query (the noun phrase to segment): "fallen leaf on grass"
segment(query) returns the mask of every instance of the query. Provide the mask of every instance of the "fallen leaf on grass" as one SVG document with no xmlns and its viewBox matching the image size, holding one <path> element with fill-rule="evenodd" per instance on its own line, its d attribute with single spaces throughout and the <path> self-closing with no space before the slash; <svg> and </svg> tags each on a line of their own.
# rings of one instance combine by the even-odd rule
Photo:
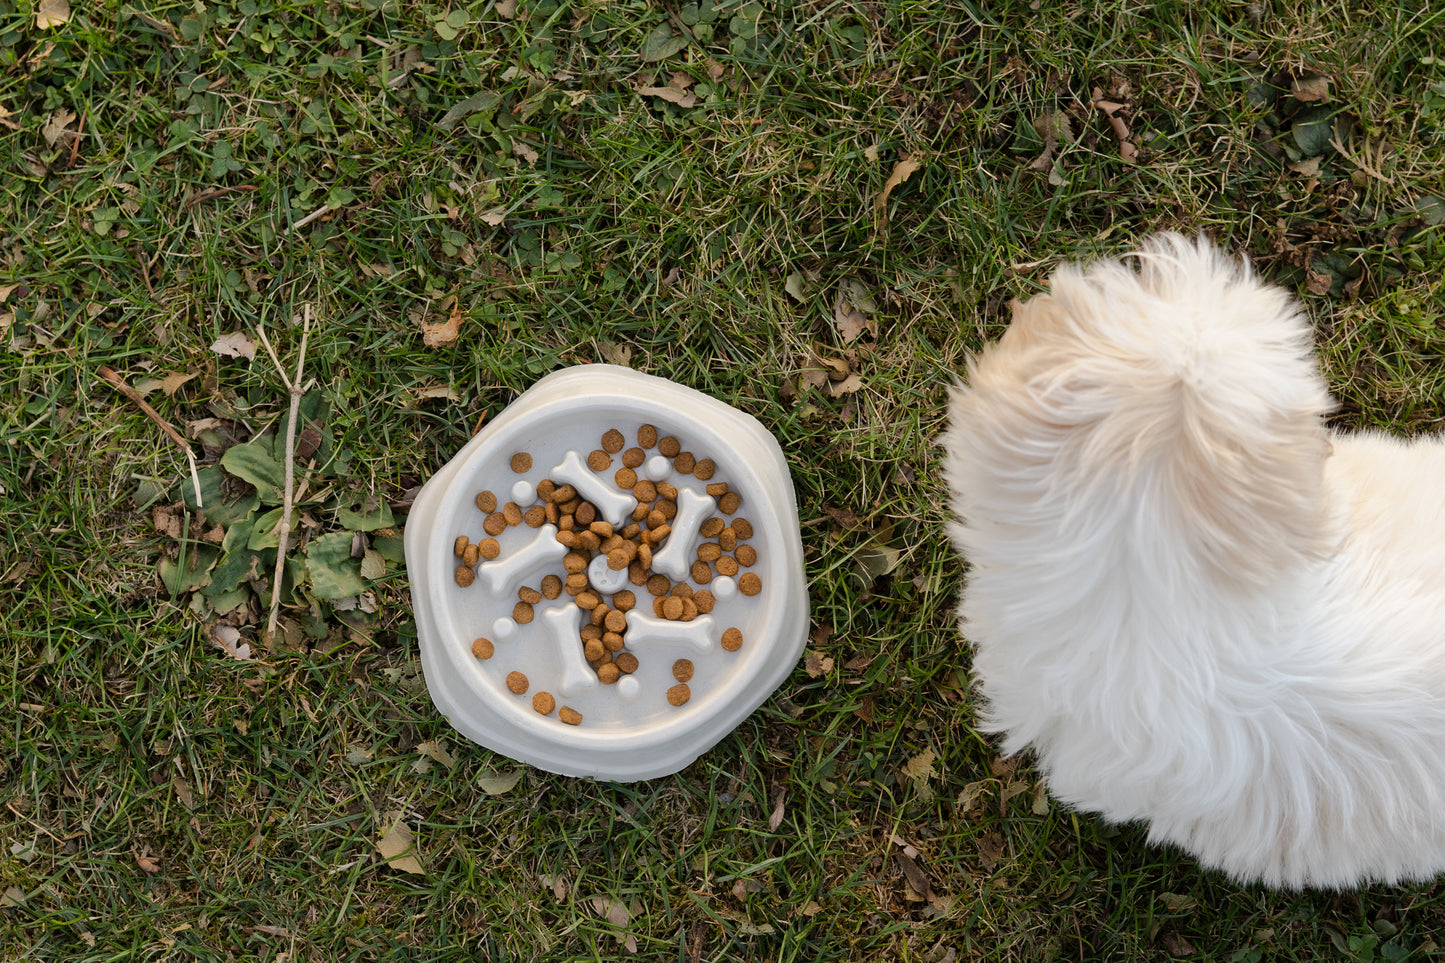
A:
<svg viewBox="0 0 1445 963">
<path fill-rule="evenodd" d="M 188 809 L 194 808 L 194 798 L 193 793 L 188 783 L 178 775 L 172 777 L 173 787 L 181 803 Z"/>
<path fill-rule="evenodd" d="M 375 848 L 392 869 L 417 875 L 424 875 L 425 871 L 417 856 L 414 837 L 400 812 L 390 812 L 386 816 L 387 827 L 375 843 Z"/>
<path fill-rule="evenodd" d="M 434 386 L 416 389 L 415 394 L 417 402 L 429 400 L 440 399 L 451 401 L 460 401 L 460 396 L 452 386 Z"/>
<path fill-rule="evenodd" d="M 456 760 L 438 740 L 429 740 L 419 744 L 415 747 L 417 752 L 445 766 L 449 769 L 454 768 L 456 764 Z"/>
<path fill-rule="evenodd" d="M 1293 81 L 1291 92 L 1291 96 L 1300 102 L 1309 103 L 1321 102 L 1327 103 L 1329 99 L 1329 92 L 1330 78 L 1323 75 L 1312 75 Z"/>
<path fill-rule="evenodd" d="M 874 200 L 874 208 L 878 221 L 880 230 L 886 228 L 888 221 L 886 205 L 893 190 L 906 181 L 923 166 L 921 161 L 910 154 L 895 163 L 893 169 L 882 190 Z"/>
<path fill-rule="evenodd" d="M 187 382 L 199 376 L 198 372 L 190 374 L 178 372 L 170 372 L 163 378 L 147 378 L 135 384 L 135 390 L 143 397 L 159 388 L 169 397 L 173 397 L 178 389 Z"/>
<path fill-rule="evenodd" d="M 602 341 L 597 344 L 599 354 L 606 363 L 629 368 L 633 352 L 629 346 L 615 344 L 609 341 Z"/>
<path fill-rule="evenodd" d="M 161 864 L 157 858 L 146 856 L 136 856 L 136 862 L 138 867 L 147 873 L 153 874 L 161 872 Z"/>
<path fill-rule="evenodd" d="M 815 287 L 808 278 L 800 272 L 791 272 L 785 280 L 785 292 L 800 303 L 806 303 Z"/>
<path fill-rule="evenodd" d="M 498 0 L 494 8 L 496 13 L 504 19 L 510 20 L 515 18 L 517 6 L 517 0 Z"/>
<path fill-rule="evenodd" d="M 75 113 L 65 108 L 59 108 L 51 113 L 42 128 L 42 134 L 48 146 L 55 147 L 60 140 L 72 138 L 78 135 L 74 132 L 68 130 L 69 125 L 75 121 L 76 117 Z"/>
<path fill-rule="evenodd" d="M 920 902 L 927 901 L 932 891 L 931 881 L 915 860 L 905 852 L 900 851 L 893 854 L 895 861 L 902 871 L 911 893 L 906 894 L 911 902 Z"/>
<path fill-rule="evenodd" d="M 442 307 L 447 313 L 447 320 L 443 322 L 429 322 L 422 318 L 419 322 L 423 335 L 424 344 L 428 347 L 448 347 L 454 344 L 458 339 L 463 317 L 457 298 L 454 294 L 443 303 Z"/>
<path fill-rule="evenodd" d="M 522 766 L 505 773 L 497 773 L 487 772 L 480 776 L 477 781 L 478 787 L 485 793 L 489 795 L 502 795 L 512 790 L 521 779 L 525 771 Z"/>
<path fill-rule="evenodd" d="M 48 29 L 65 24 L 71 19 L 71 12 L 68 0 L 40 0 L 35 9 L 36 25 L 38 29 Z"/>
<path fill-rule="evenodd" d="M 232 625 L 219 624 L 213 626 L 209 632 L 214 643 L 231 657 L 240 660 L 250 660 L 252 656 L 252 651 L 249 644 L 240 642 L 240 631 Z"/>
<path fill-rule="evenodd" d="M 481 215 L 481 220 L 489 226 L 494 227 L 501 226 L 505 220 L 505 214 L 499 211 L 486 213 Z"/>
<path fill-rule="evenodd" d="M 1047 787 L 1043 781 L 1038 781 L 1034 787 L 1030 811 L 1035 815 L 1043 816 L 1048 814 L 1050 810 L 1050 805 L 1047 792 Z"/>
<path fill-rule="evenodd" d="M 501 95 L 488 91 L 481 91 L 457 103 L 444 114 L 436 123 L 437 128 L 444 131 L 450 130 L 473 113 L 490 111 L 501 103 Z"/>
<path fill-rule="evenodd" d="M 831 382 L 827 385 L 829 395 L 833 398 L 838 398 L 844 395 L 856 392 L 864 386 L 860 374 L 852 373 L 841 381 Z"/>
<path fill-rule="evenodd" d="M 978 842 L 978 853 L 981 867 L 987 872 L 991 872 L 998 864 L 1006 852 L 1007 848 L 1006 839 L 1000 834 L 995 832 L 987 835 Z"/>
<path fill-rule="evenodd" d="M 24 891 L 16 886 L 8 886 L 0 897 L 0 908 L 23 907 L 26 903 L 26 897 Z"/>
<path fill-rule="evenodd" d="M 243 332 L 238 331 L 224 335 L 213 343 L 210 350 L 219 355 L 230 357 L 243 357 L 249 360 L 254 359 L 256 348 L 255 342 Z"/>
<path fill-rule="evenodd" d="M 839 291 L 834 303 L 834 314 L 835 328 L 844 344 L 854 342 L 864 333 L 872 330 L 872 325 L 867 316 L 850 297 L 846 286 Z"/>
<path fill-rule="evenodd" d="M 934 796 L 934 792 L 929 784 L 929 780 L 937 775 L 933 767 L 936 757 L 931 749 L 925 748 L 922 752 L 910 758 L 901 769 L 901 773 L 912 782 L 915 790 L 921 799 L 927 800 Z"/>
<path fill-rule="evenodd" d="M 775 805 L 768 822 L 768 828 L 770 832 L 776 832 L 785 817 L 785 800 L 786 796 L 785 791 L 780 789 L 777 794 Z M 827 662 L 831 663 L 831 658 Z"/>
<path fill-rule="evenodd" d="M 686 109 L 695 106 L 698 101 L 696 94 L 689 91 L 681 90 L 670 87 L 647 87 L 639 90 L 639 95 L 657 97 Z"/>
<path fill-rule="evenodd" d="M 810 650 L 805 657 L 805 670 L 811 678 L 817 678 L 831 672 L 835 664 L 832 658 L 816 650 Z"/>
<path fill-rule="evenodd" d="M 1136 145 L 1132 143 L 1128 127 L 1121 113 L 1125 105 L 1104 100 L 1102 90 L 1096 87 L 1093 91 L 1092 105 L 1105 114 L 1119 143 L 1121 159 L 1127 163 L 1136 163 L 1138 151 Z"/>
<path fill-rule="evenodd" d="M 1288 166 L 1290 170 L 1303 176 L 1312 178 L 1317 177 L 1320 172 L 1320 167 L 1322 158 L 1318 157 L 1313 157 L 1307 159 L 1292 163 Z"/>
<path fill-rule="evenodd" d="M 1061 143 L 1072 138 L 1072 128 L 1069 116 L 1061 111 L 1056 111 L 1037 116 L 1030 122 L 1036 133 L 1044 140 L 1044 151 L 1028 165 L 1030 169 L 1042 171 L 1051 169 L 1053 155 Z"/>
</svg>

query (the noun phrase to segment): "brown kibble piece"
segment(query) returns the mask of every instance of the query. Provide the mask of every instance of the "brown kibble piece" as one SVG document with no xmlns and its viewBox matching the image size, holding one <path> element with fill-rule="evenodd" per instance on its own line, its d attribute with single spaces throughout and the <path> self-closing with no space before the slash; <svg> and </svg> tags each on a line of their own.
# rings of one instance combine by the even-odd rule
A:
<svg viewBox="0 0 1445 963">
<path fill-rule="evenodd" d="M 693 563 L 691 567 L 691 574 L 693 581 L 699 584 L 708 584 L 712 579 L 712 570 L 708 563 L 700 560 Z"/>
<path fill-rule="evenodd" d="M 671 587 L 671 583 L 667 576 L 660 574 L 653 574 L 646 582 L 647 589 L 653 596 L 665 596 Z"/>
<path fill-rule="evenodd" d="M 468 544 L 464 550 L 462 556 L 463 563 L 469 567 L 474 567 L 480 562 L 480 546 L 477 544 Z"/>
<path fill-rule="evenodd" d="M 747 519 L 743 518 L 735 518 L 731 526 L 739 540 L 746 540 L 751 538 L 754 533 L 753 527 Z"/>
<path fill-rule="evenodd" d="M 624 590 L 614 594 L 612 598 L 612 605 L 617 611 L 625 613 L 635 607 L 636 603 L 636 597 L 634 593 L 628 590 Z"/>
<path fill-rule="evenodd" d="M 644 570 L 650 570 L 652 561 L 652 550 L 649 544 L 643 543 L 638 545 L 637 553 L 637 558 Z M 643 584 L 643 582 L 639 582 L 635 584 Z"/>
<path fill-rule="evenodd" d="M 507 528 L 507 523 L 503 514 L 499 512 L 493 512 L 487 516 L 483 523 L 483 528 L 486 533 L 491 536 L 495 536 L 501 534 Z"/>
<path fill-rule="evenodd" d="M 758 558 L 756 549 L 749 545 L 739 545 L 734 554 L 738 562 L 745 567 L 750 567 L 756 563 Z"/>
<path fill-rule="evenodd" d="M 514 606 L 512 617 L 515 622 L 519 624 L 528 624 L 532 622 L 534 618 L 534 610 L 532 605 L 522 601 L 518 601 Z"/>
<path fill-rule="evenodd" d="M 516 473 L 525 473 L 531 470 L 532 466 L 532 457 L 529 453 L 523 452 L 517 452 L 511 458 L 511 469 Z"/>
<path fill-rule="evenodd" d="M 632 490 L 634 496 L 640 502 L 645 502 L 649 503 L 656 499 L 657 495 L 655 484 L 650 480 L 643 479 L 638 481 Z"/>
<path fill-rule="evenodd" d="M 665 597 L 658 597 L 653 599 L 653 611 L 657 618 L 664 618 L 663 605 L 665 601 Z"/>
<path fill-rule="evenodd" d="M 649 528 L 656 528 L 666 523 L 667 519 L 663 514 L 660 509 L 654 508 L 648 514 L 646 520 Z"/>
<path fill-rule="evenodd" d="M 508 502 L 504 507 L 502 513 L 506 523 L 510 526 L 515 526 L 521 524 L 523 517 L 523 513 L 520 507 L 514 502 Z"/>
<path fill-rule="evenodd" d="M 569 484 L 558 487 L 554 487 L 546 496 L 549 501 L 559 505 L 563 505 L 567 502 L 576 497 L 576 491 L 574 487 Z"/>
<path fill-rule="evenodd" d="M 714 498 L 719 498 L 728 492 L 729 488 L 728 484 L 724 482 L 713 483 L 706 486 L 705 490 L 708 495 Z"/>
<path fill-rule="evenodd" d="M 620 652 L 624 646 L 624 640 L 621 634 L 614 632 L 604 632 L 601 638 L 602 643 L 604 647 L 608 652 L 613 653 Z"/>
<path fill-rule="evenodd" d="M 585 572 L 570 573 L 565 582 L 566 588 L 574 596 L 583 591 L 588 587 L 588 578 Z"/>
<path fill-rule="evenodd" d="M 512 671 L 506 677 L 506 683 L 508 688 L 513 694 L 520 695 L 525 693 L 529 687 L 529 680 L 523 673 L 516 671 Z"/>
<path fill-rule="evenodd" d="M 555 525 L 560 523 L 561 518 L 561 514 L 556 504 L 549 501 L 544 504 L 545 518 L 547 522 Z"/>
<path fill-rule="evenodd" d="M 699 534 L 706 538 L 715 538 L 724 528 L 726 524 L 722 518 L 715 516 L 703 522 L 699 528 Z"/>
<path fill-rule="evenodd" d="M 620 571 L 628 567 L 630 560 L 626 551 L 618 548 L 608 552 L 607 559 L 608 568 L 613 571 Z"/>
<path fill-rule="evenodd" d="M 475 574 L 472 568 L 464 564 L 457 566 L 454 575 L 456 583 L 463 588 L 469 587 L 475 580 Z"/>
<path fill-rule="evenodd" d="M 696 458 L 691 452 L 680 452 L 674 460 L 674 468 L 679 472 L 683 474 L 688 474 L 692 473 L 696 465 Z"/>
<path fill-rule="evenodd" d="M 583 720 L 583 716 L 574 709 L 564 706 L 559 711 L 559 717 L 563 723 L 574 726 L 580 725 Z"/>
<path fill-rule="evenodd" d="M 681 706 L 688 702 L 690 698 L 690 689 L 686 684 L 680 683 L 669 688 L 666 693 L 667 701 L 674 707 Z"/>
<path fill-rule="evenodd" d="M 629 674 L 636 671 L 639 664 L 637 658 L 632 654 L 624 651 L 615 658 L 615 663 L 622 672 Z"/>
<path fill-rule="evenodd" d="M 589 611 L 596 608 L 600 603 L 600 599 L 597 595 L 590 591 L 584 591 L 577 596 L 576 603 L 579 607 Z"/>
<path fill-rule="evenodd" d="M 595 520 L 588 525 L 591 531 L 595 533 L 601 538 L 608 538 L 614 534 L 612 525 L 605 520 Z"/>
<path fill-rule="evenodd" d="M 650 424 L 644 424 L 639 427 L 637 434 L 637 440 L 639 445 L 644 448 L 651 448 L 657 444 L 658 440 L 657 428 Z"/>
<path fill-rule="evenodd" d="M 584 625 L 579 632 L 581 638 L 584 642 L 596 639 L 601 639 L 603 631 L 600 627 L 592 625 Z"/>
<path fill-rule="evenodd" d="M 643 554 L 640 548 L 638 558 L 629 564 L 629 582 L 634 585 L 639 586 L 645 585 L 648 579 L 647 569 L 643 560 Z"/>
<path fill-rule="evenodd" d="M 717 571 L 719 575 L 728 576 L 735 576 L 739 570 L 739 565 L 736 559 L 731 556 L 722 556 L 716 560 L 715 565 Z"/>
<path fill-rule="evenodd" d="M 599 627 L 603 626 L 606 614 L 610 611 L 609 607 L 603 603 L 599 599 L 599 603 L 590 610 L 589 619 L 590 623 Z"/>
<path fill-rule="evenodd" d="M 581 532 L 578 536 L 578 545 L 588 550 L 594 552 L 599 549 L 601 540 L 596 533 L 590 530 L 586 530 Z"/>
<path fill-rule="evenodd" d="M 519 601 L 532 605 L 539 604 L 543 597 L 542 593 L 535 589 L 525 586 L 519 588 L 518 595 Z"/>
<path fill-rule="evenodd" d="M 590 503 L 585 501 L 578 505 L 574 517 L 576 524 L 584 528 L 589 526 L 596 520 L 597 516 L 595 506 Z"/>
<path fill-rule="evenodd" d="M 557 487 L 551 479 L 544 479 L 537 484 L 536 489 L 537 497 L 545 501 L 550 501 L 550 497 Z"/>
<path fill-rule="evenodd" d="M 585 640 L 584 645 L 584 655 L 588 662 L 595 662 L 602 658 L 606 652 L 606 650 L 600 636 L 596 638 Z"/>
<path fill-rule="evenodd" d="M 471 648 L 472 653 L 476 658 L 484 660 L 489 659 L 493 656 L 495 649 L 494 645 L 490 640 L 480 637 L 473 641 Z"/>
<path fill-rule="evenodd" d="M 681 682 L 687 682 L 692 678 L 694 671 L 694 665 L 690 660 L 684 659 L 678 659 L 672 667 L 672 674 L 676 681 Z"/>
<path fill-rule="evenodd" d="M 724 631 L 721 637 L 721 645 L 723 649 L 730 652 L 739 650 L 743 642 L 743 637 L 739 629 L 735 627 L 730 627 Z"/>
<path fill-rule="evenodd" d="M 632 512 L 631 517 L 633 521 L 640 522 L 644 520 L 650 512 L 650 505 L 643 502 L 639 502 Z"/>
<path fill-rule="evenodd" d="M 682 599 L 690 598 L 693 594 L 693 588 L 685 582 L 681 582 L 674 585 L 670 591 L 671 595 Z"/>
<path fill-rule="evenodd" d="M 629 490 L 637 484 L 638 478 L 635 471 L 630 468 L 625 467 L 620 469 L 615 473 L 614 478 L 616 485 L 620 488 Z"/>
<path fill-rule="evenodd" d="M 710 459 L 705 458 L 697 461 L 693 469 L 693 473 L 698 479 L 706 481 L 711 479 L 714 475 L 716 470 L 716 464 Z"/>
<path fill-rule="evenodd" d="M 616 683 L 621 674 L 620 670 L 615 663 L 609 662 L 598 667 L 597 674 L 599 681 L 606 685 L 610 685 Z"/>
<path fill-rule="evenodd" d="M 680 442 L 675 436 L 666 436 L 659 439 L 657 444 L 659 453 L 669 458 L 675 458 L 681 450 Z"/>
<path fill-rule="evenodd" d="M 692 598 L 688 597 L 683 599 L 684 611 L 680 621 L 689 622 L 694 620 L 699 613 L 696 604 Z"/>
<path fill-rule="evenodd" d="M 647 536 L 649 540 L 655 545 L 666 539 L 671 532 L 671 526 L 667 524 L 650 529 Z"/>
<path fill-rule="evenodd" d="M 532 703 L 534 710 L 543 715 L 548 715 L 554 711 L 555 707 L 555 699 L 550 693 L 543 691 L 539 691 L 533 698 Z"/>
<path fill-rule="evenodd" d="M 706 542 L 699 545 L 696 552 L 698 560 L 705 562 L 712 562 L 718 559 L 722 555 L 722 550 L 717 543 L 711 542 Z"/>
<path fill-rule="evenodd" d="M 564 556 L 563 563 L 565 571 L 569 574 L 576 574 L 585 572 L 588 565 L 587 559 L 579 553 L 571 552 Z"/>
<path fill-rule="evenodd" d="M 611 464 L 611 458 L 608 453 L 600 449 L 591 451 L 587 458 L 587 464 L 590 469 L 595 472 L 600 472 L 606 470 Z"/>
<path fill-rule="evenodd" d="M 489 490 L 484 490 L 479 492 L 475 499 L 478 509 L 485 513 L 490 513 L 495 511 L 498 503 L 495 494 Z"/>
<path fill-rule="evenodd" d="M 682 599 L 675 597 L 667 597 L 663 604 L 663 611 L 664 617 L 670 620 L 677 620 L 683 615 L 684 608 Z"/>
<path fill-rule="evenodd" d="M 711 591 L 704 589 L 695 593 L 692 597 L 699 613 L 706 614 L 712 611 L 716 602 L 715 597 Z"/>
<path fill-rule="evenodd" d="M 604 623 L 607 630 L 617 633 L 621 633 L 625 631 L 627 626 L 626 616 L 623 612 L 616 610 L 612 610 L 607 613 Z"/>
<path fill-rule="evenodd" d="M 657 482 L 656 487 L 658 492 L 663 498 L 675 501 L 679 496 L 679 491 L 675 486 L 667 482 Z"/>
<path fill-rule="evenodd" d="M 642 448 L 632 447 L 623 452 L 621 458 L 623 466 L 634 470 L 640 467 L 646 459 L 646 455 Z"/>
<path fill-rule="evenodd" d="M 665 519 L 671 520 L 677 515 L 677 505 L 675 501 L 671 499 L 665 498 L 660 500 L 656 503 L 655 508 L 662 513 Z"/>
<path fill-rule="evenodd" d="M 605 452 L 609 454 L 614 454 L 622 450 L 625 443 L 625 438 L 621 432 L 614 428 L 607 431 L 601 436 L 601 445 Z"/>
<path fill-rule="evenodd" d="M 718 545 L 722 551 L 733 551 L 737 546 L 737 538 L 734 530 L 729 527 L 720 532 L 718 538 Z"/>
<path fill-rule="evenodd" d="M 547 514 L 545 508 L 541 505 L 532 505 L 526 511 L 523 516 L 524 521 L 530 528 L 540 528 L 547 520 Z"/>
<path fill-rule="evenodd" d="M 745 596 L 751 597 L 759 594 L 762 587 L 761 578 L 755 573 L 749 572 L 743 574 L 738 581 L 738 590 Z"/>
<path fill-rule="evenodd" d="M 718 507 L 724 514 L 731 515 L 738 511 L 741 503 L 741 496 L 736 492 L 730 491 L 718 498 Z"/>
<path fill-rule="evenodd" d="M 496 539 L 488 537 L 477 543 L 480 558 L 484 560 L 491 560 L 497 558 L 500 554 L 500 546 Z"/>
<path fill-rule="evenodd" d="M 469 538 L 465 535 L 458 535 L 454 542 L 454 555 L 457 557 L 463 557 L 465 550 L 470 543 Z"/>
<path fill-rule="evenodd" d="M 563 585 L 562 580 L 555 574 L 549 574 L 544 576 L 541 582 L 541 594 L 546 598 L 550 600 L 558 598 L 561 593 Z"/>
<path fill-rule="evenodd" d="M 554 540 L 568 548 L 574 548 L 578 547 L 578 539 L 575 532 L 564 529 L 557 532 Z"/>
</svg>

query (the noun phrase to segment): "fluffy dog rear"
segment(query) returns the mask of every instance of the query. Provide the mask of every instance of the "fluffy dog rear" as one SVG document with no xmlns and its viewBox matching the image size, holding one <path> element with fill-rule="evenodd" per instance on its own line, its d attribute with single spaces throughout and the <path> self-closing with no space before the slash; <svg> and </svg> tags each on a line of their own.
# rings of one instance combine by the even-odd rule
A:
<svg viewBox="0 0 1445 963">
<path fill-rule="evenodd" d="M 1115 261 L 1057 271 L 1048 294 L 1019 305 L 1007 334 L 970 363 L 967 386 L 956 389 L 944 447 L 957 517 L 950 534 L 971 566 L 960 612 L 989 731 L 1002 733 L 1006 753 L 1032 746 L 1055 796 L 1114 821 L 1146 820 L 1153 840 L 1173 842 L 1239 879 L 1293 887 L 1429 878 L 1445 867 L 1445 448 L 1435 438 L 1409 443 L 1379 435 L 1330 436 L 1322 421 L 1332 404 L 1313 356 L 1308 323 L 1289 297 L 1201 242 L 1163 235 L 1136 252 L 1138 271 Z"/>
</svg>

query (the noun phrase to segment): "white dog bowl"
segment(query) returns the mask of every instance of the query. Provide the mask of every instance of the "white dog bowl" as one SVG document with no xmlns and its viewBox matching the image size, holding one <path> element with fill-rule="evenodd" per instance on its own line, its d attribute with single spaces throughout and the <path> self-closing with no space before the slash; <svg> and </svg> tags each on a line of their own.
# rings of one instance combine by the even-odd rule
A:
<svg viewBox="0 0 1445 963">
<path fill-rule="evenodd" d="M 776 441 L 756 420 L 713 398 L 671 382 L 611 365 L 587 365 L 556 372 L 540 380 L 495 418 L 426 484 L 415 500 L 406 525 L 405 546 L 424 673 L 433 702 L 459 732 L 483 746 L 554 773 L 619 781 L 646 779 L 677 772 L 715 744 L 761 704 L 792 670 L 807 639 L 808 611 L 796 502 L 784 458 Z M 681 622 L 656 616 L 651 592 L 597 554 L 586 570 L 593 593 L 606 602 L 625 589 L 637 598 L 621 637 L 637 668 L 608 683 L 585 658 L 581 633 L 590 616 L 567 591 L 516 613 L 520 588 L 540 589 L 544 575 L 567 576 L 555 525 L 511 524 L 494 536 L 501 553 L 474 566 L 475 581 L 463 588 L 458 577 L 457 537 L 480 543 L 487 514 L 476 504 L 479 492 L 494 492 L 498 512 L 510 501 L 523 510 L 545 501 L 536 494 L 544 480 L 571 485 L 621 532 L 638 501 L 615 481 L 623 452 L 638 445 L 638 429 L 645 424 L 681 442 L 682 451 L 715 463 L 715 475 L 705 480 L 683 471 L 656 447 L 646 448 L 637 477 L 678 488 L 671 534 L 657 543 L 650 572 L 713 594 L 712 611 Z M 715 561 L 703 583 L 694 579 L 699 544 L 718 542 L 700 535 L 701 524 L 721 517 L 731 531 L 737 518 L 749 521 L 756 561 L 731 577 L 718 574 Z M 625 444 L 600 473 L 586 465 L 609 429 L 621 432 Z M 706 487 L 723 483 L 742 500 L 730 515 Z M 691 662 L 686 701 L 678 705 L 677 661 Z M 490 658 L 474 655 L 473 642 L 481 637 L 491 644 Z M 526 691 L 514 693 L 515 672 L 526 678 Z M 733 548 L 735 562 L 752 557 Z"/>
</svg>

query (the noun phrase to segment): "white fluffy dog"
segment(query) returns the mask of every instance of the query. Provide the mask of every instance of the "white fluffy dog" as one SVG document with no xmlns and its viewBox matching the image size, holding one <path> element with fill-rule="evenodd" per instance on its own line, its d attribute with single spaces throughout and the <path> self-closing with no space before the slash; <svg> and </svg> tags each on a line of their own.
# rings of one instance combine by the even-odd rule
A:
<svg viewBox="0 0 1445 963">
<path fill-rule="evenodd" d="M 1136 252 L 1137 270 L 1116 261 L 1057 271 L 1048 294 L 1017 305 L 1008 332 L 969 364 L 968 386 L 955 389 L 945 467 L 959 519 L 949 532 L 971 566 L 960 610 L 989 731 L 1003 733 L 1006 754 L 1032 747 L 1056 797 L 1114 821 L 1147 820 L 1152 841 L 1169 841 L 1240 880 L 1295 887 L 1420 880 L 1445 871 L 1445 445 L 1435 438 L 1408 442 L 1376 434 L 1332 436 L 1321 419 L 1333 406 L 1313 355 L 1310 325 L 1290 297 L 1202 242 L 1163 235 Z"/>
</svg>

